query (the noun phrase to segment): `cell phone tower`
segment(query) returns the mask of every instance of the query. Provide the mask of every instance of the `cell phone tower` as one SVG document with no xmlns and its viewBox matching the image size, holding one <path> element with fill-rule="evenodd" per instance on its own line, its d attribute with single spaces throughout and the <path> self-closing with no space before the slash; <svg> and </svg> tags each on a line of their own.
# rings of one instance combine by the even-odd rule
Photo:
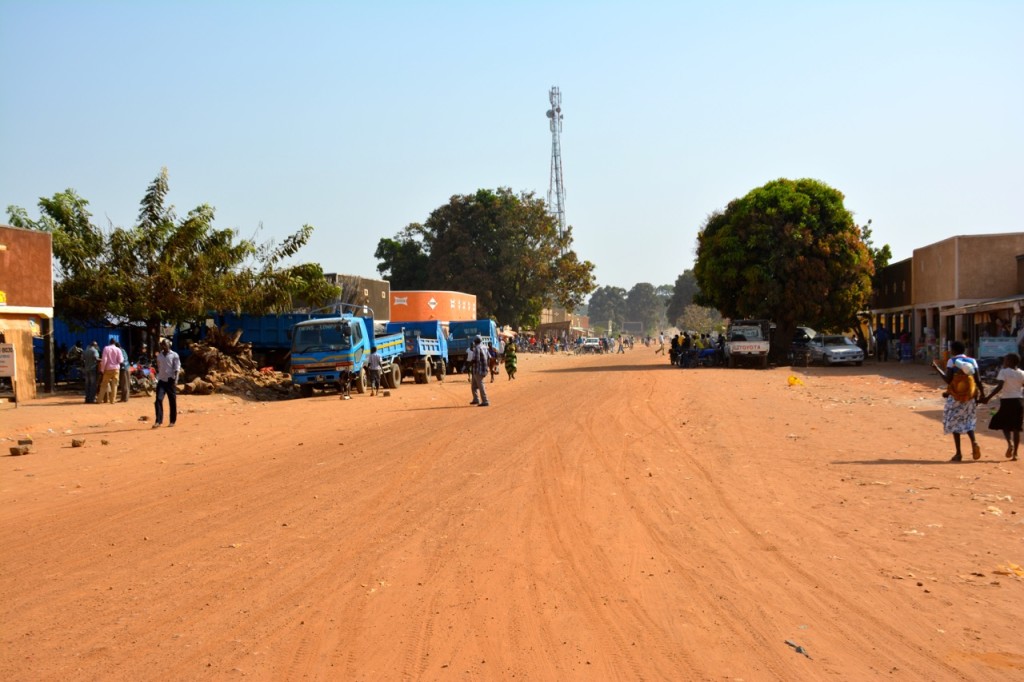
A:
<svg viewBox="0 0 1024 682">
<path fill-rule="evenodd" d="M 560 138 L 563 118 L 561 104 L 561 95 L 558 86 L 552 86 L 549 92 L 549 98 L 551 107 L 546 114 L 549 120 L 549 124 L 552 136 L 552 152 L 549 188 L 547 196 L 548 208 L 557 220 L 559 233 L 559 237 L 564 236 L 566 227 L 564 202 L 565 194 L 563 179 Z"/>
</svg>

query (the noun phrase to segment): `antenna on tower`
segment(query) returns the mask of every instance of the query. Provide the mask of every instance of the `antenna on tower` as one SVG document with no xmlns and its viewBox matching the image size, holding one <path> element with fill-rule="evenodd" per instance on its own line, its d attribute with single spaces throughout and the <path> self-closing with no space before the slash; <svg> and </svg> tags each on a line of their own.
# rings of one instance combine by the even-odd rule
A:
<svg viewBox="0 0 1024 682">
<path fill-rule="evenodd" d="M 549 188 L 547 198 L 548 207 L 558 222 L 559 238 L 563 237 L 566 229 L 564 200 L 565 196 L 560 145 L 560 136 L 563 118 L 561 106 L 561 95 L 558 86 L 553 86 L 548 93 L 551 107 L 547 112 L 552 138 L 552 152 Z"/>
</svg>

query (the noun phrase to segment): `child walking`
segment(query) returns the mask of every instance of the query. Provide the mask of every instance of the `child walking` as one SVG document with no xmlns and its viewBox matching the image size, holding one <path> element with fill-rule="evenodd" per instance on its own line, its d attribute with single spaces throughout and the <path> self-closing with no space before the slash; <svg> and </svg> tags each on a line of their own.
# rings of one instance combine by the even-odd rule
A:
<svg viewBox="0 0 1024 682">
<path fill-rule="evenodd" d="M 1007 443 L 1006 458 L 1016 461 L 1018 457 L 1018 451 L 1024 416 L 1024 370 L 1019 369 L 1020 357 L 1015 353 L 1009 353 L 1004 358 L 1002 367 L 997 376 L 995 388 L 981 402 L 986 403 L 994 396 L 1001 392 L 999 409 L 990 421 L 989 429 L 1002 430 Z"/>
</svg>

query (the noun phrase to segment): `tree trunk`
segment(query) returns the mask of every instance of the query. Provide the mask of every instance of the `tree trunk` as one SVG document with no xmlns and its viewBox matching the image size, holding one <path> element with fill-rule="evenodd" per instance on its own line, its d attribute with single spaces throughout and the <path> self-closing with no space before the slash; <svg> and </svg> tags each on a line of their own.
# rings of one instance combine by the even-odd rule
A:
<svg viewBox="0 0 1024 682">
<path fill-rule="evenodd" d="M 775 364 L 781 366 L 789 363 L 789 357 L 790 349 L 795 332 L 798 325 L 794 322 L 777 322 L 771 346 L 770 357 Z"/>
</svg>

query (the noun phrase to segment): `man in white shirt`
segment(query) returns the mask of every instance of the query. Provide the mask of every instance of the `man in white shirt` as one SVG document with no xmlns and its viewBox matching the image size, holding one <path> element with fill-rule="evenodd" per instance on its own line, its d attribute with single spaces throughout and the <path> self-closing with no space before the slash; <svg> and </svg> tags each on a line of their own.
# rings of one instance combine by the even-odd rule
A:
<svg viewBox="0 0 1024 682">
<path fill-rule="evenodd" d="M 171 349 L 171 345 L 169 339 L 161 339 L 160 344 L 160 352 L 156 355 L 157 378 L 157 386 L 155 404 L 155 422 L 152 428 L 157 428 L 162 425 L 164 413 L 163 408 L 163 397 L 167 396 L 169 407 L 169 428 L 175 425 L 177 416 L 176 403 L 176 383 L 181 366 L 178 354 Z"/>
</svg>

